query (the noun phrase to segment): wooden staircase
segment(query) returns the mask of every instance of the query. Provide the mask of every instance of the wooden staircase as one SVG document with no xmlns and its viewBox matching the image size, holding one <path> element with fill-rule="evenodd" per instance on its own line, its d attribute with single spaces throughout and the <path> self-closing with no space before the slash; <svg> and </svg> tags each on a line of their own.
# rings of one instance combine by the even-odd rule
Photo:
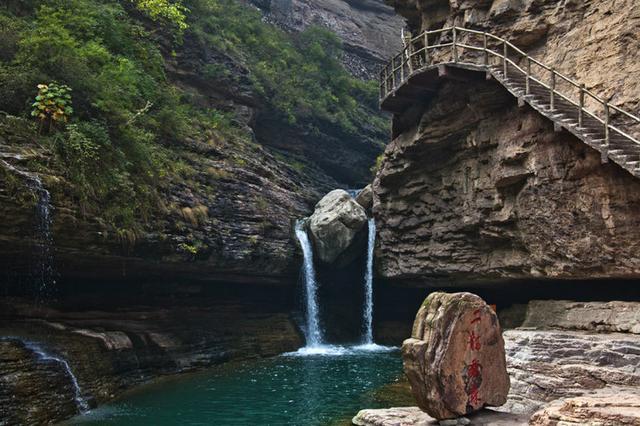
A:
<svg viewBox="0 0 640 426">
<path fill-rule="evenodd" d="M 581 85 L 531 57 L 507 41 L 491 34 L 457 27 L 453 27 L 424 33 L 407 41 L 405 49 L 393 58 L 380 74 L 380 108 L 399 114 L 415 102 L 416 98 L 436 90 L 438 78 L 447 74 L 443 68 L 469 73 L 485 73 L 487 78 L 493 78 L 505 87 L 522 105 L 527 104 L 552 121 L 557 130 L 564 128 L 588 145 L 600 152 L 603 163 L 611 160 L 635 176 L 640 178 L 640 142 L 633 133 L 640 130 L 640 118 L 604 101 Z"/>
</svg>

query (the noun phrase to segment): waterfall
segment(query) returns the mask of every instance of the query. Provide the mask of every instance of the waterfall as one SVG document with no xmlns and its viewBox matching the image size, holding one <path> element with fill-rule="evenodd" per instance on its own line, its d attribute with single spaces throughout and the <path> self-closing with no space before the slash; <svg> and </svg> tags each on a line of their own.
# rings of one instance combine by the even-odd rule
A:
<svg viewBox="0 0 640 426">
<path fill-rule="evenodd" d="M 51 288 L 51 284 L 55 283 L 53 279 L 53 266 L 52 245 L 53 241 L 51 231 L 52 219 L 51 221 L 50 193 L 44 188 L 40 179 L 36 176 L 32 176 L 29 182 L 30 186 L 37 195 L 38 199 L 36 206 L 36 235 L 37 247 L 35 251 L 36 258 L 33 268 L 33 275 L 35 279 L 37 288 L 37 296 L 42 299 L 46 299 L 50 294 Z"/>
<path fill-rule="evenodd" d="M 323 340 L 322 331 L 320 327 L 318 302 L 317 297 L 317 285 L 313 260 L 313 250 L 306 231 L 304 227 L 304 222 L 300 220 L 296 222 L 295 229 L 296 236 L 299 241 L 302 248 L 304 261 L 303 264 L 303 272 L 305 288 L 306 310 L 306 343 L 307 347 L 317 347 L 323 344 Z"/>
<path fill-rule="evenodd" d="M 45 352 L 44 349 L 37 344 L 32 342 L 24 341 L 25 347 L 32 351 L 37 355 L 39 360 L 44 361 L 54 361 L 63 367 L 73 386 L 74 390 L 74 397 L 76 406 L 81 414 L 89 409 L 87 401 L 82 397 L 82 393 L 76 377 L 73 373 L 67 361 L 61 358 Z"/>
<path fill-rule="evenodd" d="M 35 231 L 36 248 L 34 250 L 34 263 L 31 269 L 31 274 L 36 283 L 36 290 L 37 298 L 41 299 L 50 296 L 51 284 L 55 284 L 53 277 L 53 262 L 52 247 L 53 241 L 51 231 L 51 214 L 50 193 L 44 187 L 41 180 L 37 174 L 24 171 L 15 167 L 4 160 L 0 158 L 0 166 L 13 173 L 21 177 L 26 181 L 29 188 L 36 194 L 38 199 L 35 211 L 36 216 Z"/>
<path fill-rule="evenodd" d="M 365 290 L 365 298 L 363 318 L 364 324 L 364 334 L 363 338 L 364 344 L 373 344 L 373 262 L 376 231 L 375 220 L 371 217 L 368 221 L 368 234 L 367 257 L 366 269 L 364 282 Z"/>
</svg>

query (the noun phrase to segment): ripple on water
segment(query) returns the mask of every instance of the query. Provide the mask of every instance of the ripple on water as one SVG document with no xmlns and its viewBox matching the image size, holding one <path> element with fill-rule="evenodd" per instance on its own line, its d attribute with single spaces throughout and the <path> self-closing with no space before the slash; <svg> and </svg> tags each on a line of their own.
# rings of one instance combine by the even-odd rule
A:
<svg viewBox="0 0 640 426">
<path fill-rule="evenodd" d="M 161 382 L 141 388 L 112 403 L 73 419 L 70 424 L 101 424 L 128 425 L 151 424 L 160 426 L 177 424 L 186 425 L 212 424 L 226 426 L 254 424 L 277 425 L 323 425 L 353 415 L 362 408 L 375 408 L 380 405 L 373 396 L 372 391 L 395 380 L 402 372 L 401 360 L 396 348 L 381 347 L 328 346 L 309 348 L 270 359 L 234 364 L 191 376 Z"/>
</svg>

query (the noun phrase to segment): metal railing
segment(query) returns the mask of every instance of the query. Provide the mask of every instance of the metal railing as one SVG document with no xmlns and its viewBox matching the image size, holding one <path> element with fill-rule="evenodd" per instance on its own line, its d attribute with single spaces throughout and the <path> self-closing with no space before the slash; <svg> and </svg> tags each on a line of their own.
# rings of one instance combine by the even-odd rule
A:
<svg viewBox="0 0 640 426">
<path fill-rule="evenodd" d="M 510 79 L 524 78 L 524 98 L 528 100 L 534 94 L 540 97 L 540 89 L 548 92 L 548 112 L 553 114 L 559 101 L 567 103 L 574 108 L 578 129 L 589 130 L 584 127 L 589 120 L 593 128 L 594 119 L 601 127 L 603 134 L 603 147 L 607 153 L 612 136 L 617 135 L 640 146 L 638 138 L 630 134 L 632 130 L 623 130 L 622 127 L 640 127 L 640 118 L 611 104 L 585 88 L 584 84 L 580 84 L 530 56 L 507 40 L 489 33 L 458 27 L 449 27 L 432 31 L 427 31 L 407 41 L 406 47 L 389 62 L 380 72 L 380 103 L 392 95 L 414 75 L 425 69 L 440 64 L 451 64 L 479 66 L 489 71 L 500 71 L 505 82 Z M 615 114 L 617 121 L 612 120 Z"/>
</svg>

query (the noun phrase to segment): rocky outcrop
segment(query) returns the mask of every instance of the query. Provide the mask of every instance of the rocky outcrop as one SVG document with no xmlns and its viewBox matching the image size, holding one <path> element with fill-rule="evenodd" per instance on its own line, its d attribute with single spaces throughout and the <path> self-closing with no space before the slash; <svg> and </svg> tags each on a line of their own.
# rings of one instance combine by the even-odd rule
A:
<svg viewBox="0 0 640 426">
<path fill-rule="evenodd" d="M 509 390 L 509 378 L 507 374 L 503 339 L 496 314 L 481 298 L 470 293 L 436 293 L 429 294 L 416 316 L 411 338 L 404 341 L 402 347 L 404 369 L 419 407 L 433 417 L 439 420 L 456 418 L 476 411 L 486 406 L 499 406 L 504 404 Z"/>
<path fill-rule="evenodd" d="M 470 414 L 469 416 L 457 419 L 444 421 L 438 421 L 425 413 L 417 407 L 395 407 L 386 409 L 368 409 L 362 410 L 352 419 L 352 423 L 357 426 L 460 426 L 468 424 L 482 426 L 482 425 L 501 426 L 523 426 L 528 425 L 528 416 L 513 414 L 490 410 L 483 410 L 479 412 Z"/>
<path fill-rule="evenodd" d="M 612 387 L 640 387 L 640 336 L 622 333 L 602 334 L 595 334 L 577 331 L 553 331 L 509 330 L 504 333 L 505 338 L 508 368 L 511 379 L 511 389 L 505 411 L 520 413 L 532 413 L 552 400 L 580 395 L 587 392 Z"/>
<path fill-rule="evenodd" d="M 37 306 L 23 300 L 3 298 L 0 302 L 0 336 L 15 336 L 0 341 L 0 424 L 43 424 L 62 420 L 76 414 L 78 409 L 70 378 L 58 363 L 38 358 L 23 342 L 34 342 L 49 353 L 67 361 L 77 380 L 83 397 L 92 404 L 107 402 L 127 389 L 164 375 L 196 370 L 233 360 L 273 356 L 299 348 L 304 341 L 290 315 L 291 306 L 282 304 L 285 290 L 242 287 L 241 291 L 231 286 L 218 288 L 216 292 L 206 291 L 204 286 L 190 285 L 144 289 L 130 284 L 122 294 L 114 287 L 107 293 L 70 297 L 66 302 L 71 306 L 84 306 L 83 311 Z"/>
<path fill-rule="evenodd" d="M 640 275 L 640 257 L 635 249 L 640 236 L 637 218 L 640 213 L 640 181 L 614 164 L 600 164 L 600 154 L 566 132 L 554 132 L 553 124 L 529 108 L 519 108 L 515 100 L 493 81 L 475 80 L 471 82 L 445 81 L 427 106 L 415 106 L 416 124 L 393 141 L 386 150 L 385 159 L 374 183 L 374 211 L 379 231 L 378 259 L 381 273 L 389 278 L 419 285 L 438 279 L 452 283 L 523 278 L 567 278 L 634 277 Z"/>
<path fill-rule="evenodd" d="M 610 389 L 610 390 L 598 392 L 592 395 L 563 399 L 555 401 L 533 415 L 529 423 L 532 426 L 605 426 L 640 425 L 640 397 L 636 389 Z"/>
<path fill-rule="evenodd" d="M 555 132 L 550 122 L 528 107 L 520 108 L 504 89 L 483 79 L 440 80 L 435 92 L 416 101 L 413 107 L 394 117 L 394 126 L 401 133 L 388 147 L 374 184 L 374 214 L 378 223 L 380 271 L 388 278 L 418 285 L 438 279 L 448 283 L 518 279 L 639 277 L 640 261 L 635 249 L 640 236 L 636 220 L 640 211 L 640 184 L 629 174 L 613 164 L 600 164 L 599 154 L 566 132 Z M 408 19 L 415 32 L 454 24 L 487 31 L 507 38 L 543 62 L 586 84 L 587 88 L 631 111 L 637 103 L 638 83 L 630 77 L 638 67 L 638 51 L 628 52 L 628 30 L 639 18 L 635 12 L 628 16 L 632 2 L 562 2 L 555 0 L 513 2 L 507 1 L 457 2 L 429 0 L 398 0 L 391 2 Z"/>
<path fill-rule="evenodd" d="M 309 228 L 316 253 L 321 261 L 328 264 L 332 263 L 352 245 L 356 236 L 366 223 L 367 217 L 364 208 L 353 199 L 346 191 L 337 189 L 330 192 L 317 203 L 313 214 L 309 219 Z"/>
<path fill-rule="evenodd" d="M 554 328 L 569 330 L 581 330 L 599 332 L 618 332 L 640 334 L 640 304 L 636 302 L 623 302 L 619 301 L 605 302 L 542 301 L 529 301 L 525 320 L 521 327 Z"/>
<path fill-rule="evenodd" d="M 75 395 L 73 387 L 66 373 L 58 363 L 40 361 L 34 353 L 26 347 L 24 343 L 17 339 L 1 339 L 0 344 L 0 425 L 9 425 L 16 424 L 29 425 L 46 424 L 50 422 L 59 422 L 78 413 L 74 399 Z"/>
<path fill-rule="evenodd" d="M 400 30 L 404 25 L 402 18 L 394 13 L 393 9 L 379 0 L 249 0 L 263 11 L 269 20 L 290 31 L 301 31 L 312 25 L 317 25 L 330 29 L 338 35 L 344 43 L 346 53 L 342 60 L 348 70 L 357 77 L 368 79 L 376 78 L 380 65 L 396 52 L 401 46 Z"/>
</svg>

